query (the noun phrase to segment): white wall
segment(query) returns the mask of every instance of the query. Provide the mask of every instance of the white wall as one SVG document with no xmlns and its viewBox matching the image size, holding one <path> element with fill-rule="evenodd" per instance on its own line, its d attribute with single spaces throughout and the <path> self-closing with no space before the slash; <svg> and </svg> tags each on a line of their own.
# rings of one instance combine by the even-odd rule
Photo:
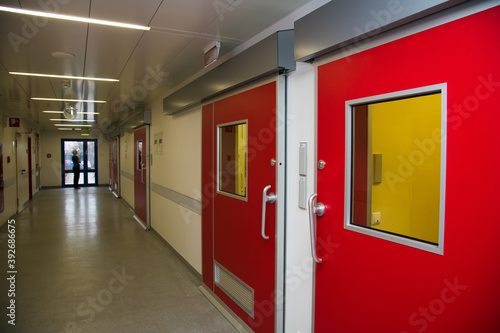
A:
<svg viewBox="0 0 500 333">
<path fill-rule="evenodd" d="M 61 166 L 61 139 L 98 139 L 98 185 L 109 184 L 109 142 L 100 137 L 91 135 L 89 136 L 81 136 L 79 132 L 71 131 L 45 131 L 41 133 L 40 143 L 41 161 L 41 186 L 62 186 Z M 52 156 L 50 158 L 46 157 L 48 153 Z"/>
<path fill-rule="evenodd" d="M 119 165 L 120 169 L 119 173 L 120 179 L 120 195 L 133 209 L 135 205 L 134 200 L 134 183 L 133 179 L 134 171 L 134 132 L 125 132 L 123 136 L 120 137 L 120 163 Z"/>
<path fill-rule="evenodd" d="M 297 70 L 289 76 L 288 91 L 287 165 L 287 192 L 288 198 L 286 217 L 286 270 L 285 331 L 306 333 L 311 332 L 312 322 L 313 261 L 311 255 L 309 223 L 307 210 L 298 207 L 299 181 L 299 143 L 304 141 L 308 143 L 307 158 L 307 198 L 314 193 L 315 161 L 316 142 L 315 131 L 315 67 L 309 64 L 297 63 Z"/>
</svg>

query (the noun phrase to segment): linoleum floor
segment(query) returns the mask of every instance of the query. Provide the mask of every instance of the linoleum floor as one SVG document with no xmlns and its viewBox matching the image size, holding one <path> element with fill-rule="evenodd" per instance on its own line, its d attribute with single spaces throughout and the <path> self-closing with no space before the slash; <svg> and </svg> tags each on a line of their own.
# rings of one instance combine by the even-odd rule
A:
<svg viewBox="0 0 500 333">
<path fill-rule="evenodd" d="M 0 332 L 166 332 L 237 332 L 233 327 L 199 291 L 200 281 L 154 232 L 145 232 L 133 218 L 133 213 L 123 201 L 114 197 L 105 186 L 77 190 L 66 188 L 41 190 L 15 220 L 15 269 L 8 267 L 8 229 L 5 223 L 0 230 L 0 291 L 1 312 L 0 323 Z M 15 326 L 8 323 L 9 304 L 15 299 Z M 15 297 L 8 296 L 12 280 L 6 279 L 15 275 Z"/>
</svg>

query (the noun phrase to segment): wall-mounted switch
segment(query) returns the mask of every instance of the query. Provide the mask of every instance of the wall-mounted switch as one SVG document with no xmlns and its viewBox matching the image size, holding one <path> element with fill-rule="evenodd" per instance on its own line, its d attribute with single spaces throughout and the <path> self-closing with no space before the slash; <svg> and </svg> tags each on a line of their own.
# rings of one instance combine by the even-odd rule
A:
<svg viewBox="0 0 500 333">
<path fill-rule="evenodd" d="M 302 176 L 307 176 L 307 142 L 300 142 L 299 145 L 299 175 Z"/>
<path fill-rule="evenodd" d="M 307 177 L 303 176 L 299 176 L 299 205 L 298 203 L 299 208 L 306 209 L 307 207 Z"/>
<path fill-rule="evenodd" d="M 375 212 L 373 213 L 372 214 L 372 220 L 371 224 L 372 226 L 377 225 L 379 225 L 381 222 L 381 212 Z"/>
</svg>

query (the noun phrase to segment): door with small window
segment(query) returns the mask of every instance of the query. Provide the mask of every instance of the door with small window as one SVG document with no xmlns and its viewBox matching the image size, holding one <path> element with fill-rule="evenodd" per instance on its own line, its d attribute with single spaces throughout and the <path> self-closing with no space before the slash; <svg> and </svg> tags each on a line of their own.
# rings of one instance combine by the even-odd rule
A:
<svg viewBox="0 0 500 333">
<path fill-rule="evenodd" d="M 499 235 L 498 213 L 495 209 L 500 184 L 497 176 L 499 132 L 495 124 L 499 123 L 500 88 L 499 43 L 493 43 L 500 28 L 500 6 L 332 62 L 317 65 L 318 102 L 317 117 L 317 192 L 310 197 L 311 253 L 315 261 L 314 310 L 314 332 L 395 332 L 399 333 L 446 332 L 494 332 L 500 329 L 497 315 L 491 310 L 500 308 L 498 296 L 499 267 L 500 251 Z M 457 44 L 455 37 L 459 33 L 462 37 Z"/>
<path fill-rule="evenodd" d="M 146 125 L 135 130 L 134 134 L 134 207 L 135 213 L 134 217 L 145 229 L 149 229 L 149 169 L 149 126 Z"/>
<path fill-rule="evenodd" d="M 279 197 L 277 186 L 278 169 L 283 167 L 277 157 L 277 85 L 274 81 L 203 106 L 203 187 L 205 192 L 203 198 L 203 281 L 221 300 L 255 332 L 274 332 L 276 321 L 276 302 L 277 222 L 276 214 Z"/>
</svg>

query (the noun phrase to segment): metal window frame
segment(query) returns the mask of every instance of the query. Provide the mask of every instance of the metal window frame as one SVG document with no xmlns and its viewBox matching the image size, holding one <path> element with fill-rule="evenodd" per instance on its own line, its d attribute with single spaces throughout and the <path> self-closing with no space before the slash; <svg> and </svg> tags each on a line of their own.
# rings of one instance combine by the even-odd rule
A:
<svg viewBox="0 0 500 333">
<path fill-rule="evenodd" d="M 447 83 L 438 84 L 390 93 L 351 100 L 345 102 L 346 127 L 345 148 L 345 184 L 344 227 L 345 229 L 415 248 L 440 255 L 444 255 L 445 206 L 446 164 L 447 112 Z M 366 104 L 370 104 L 399 99 L 415 97 L 433 93 L 441 93 L 441 148 L 440 181 L 439 230 L 438 244 L 436 245 L 410 238 L 401 235 L 393 234 L 352 224 L 352 166 L 353 141 L 352 137 L 353 131 L 352 111 L 354 106 Z"/>
</svg>

